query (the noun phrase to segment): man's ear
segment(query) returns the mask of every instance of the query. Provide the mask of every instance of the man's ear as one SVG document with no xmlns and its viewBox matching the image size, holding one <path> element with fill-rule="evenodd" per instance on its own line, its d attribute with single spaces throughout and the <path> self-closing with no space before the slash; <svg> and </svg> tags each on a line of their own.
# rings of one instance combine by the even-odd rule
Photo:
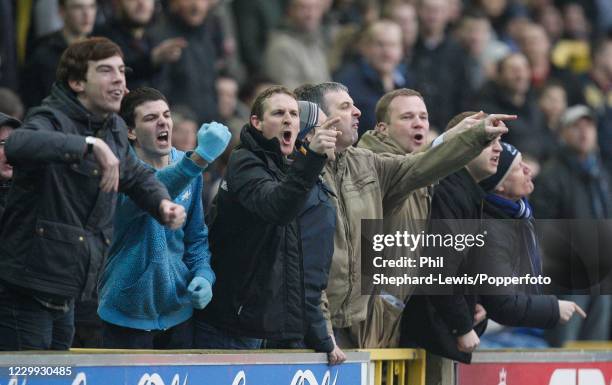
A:
<svg viewBox="0 0 612 385">
<path fill-rule="evenodd" d="M 85 88 L 85 81 L 81 80 L 68 80 L 68 84 L 72 91 L 73 91 L 78 94 L 84 92 Z"/>
<path fill-rule="evenodd" d="M 388 127 L 386 123 L 384 122 L 378 122 L 375 127 L 376 131 L 380 132 L 381 133 L 387 133 L 387 129 Z"/>
<path fill-rule="evenodd" d="M 132 141 L 136 141 L 137 137 L 135 132 L 135 128 L 131 127 L 128 127 L 128 130 L 127 135 L 129 140 Z"/>
<path fill-rule="evenodd" d="M 250 120 L 250 124 L 255 128 L 260 131 L 261 131 L 261 120 L 255 115 L 251 115 Z"/>
</svg>

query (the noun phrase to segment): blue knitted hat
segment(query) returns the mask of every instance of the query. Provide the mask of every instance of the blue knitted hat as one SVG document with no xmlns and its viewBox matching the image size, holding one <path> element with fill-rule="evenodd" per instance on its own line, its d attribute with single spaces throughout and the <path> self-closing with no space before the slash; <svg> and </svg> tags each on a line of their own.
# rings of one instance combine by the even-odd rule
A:
<svg viewBox="0 0 612 385">
<path fill-rule="evenodd" d="M 501 184 L 508 174 L 515 160 L 520 153 L 517 148 L 510 144 L 501 141 L 502 151 L 500 154 L 499 161 L 496 173 L 479 182 L 480 186 L 487 192 L 491 192 L 495 190 L 495 188 Z"/>
</svg>

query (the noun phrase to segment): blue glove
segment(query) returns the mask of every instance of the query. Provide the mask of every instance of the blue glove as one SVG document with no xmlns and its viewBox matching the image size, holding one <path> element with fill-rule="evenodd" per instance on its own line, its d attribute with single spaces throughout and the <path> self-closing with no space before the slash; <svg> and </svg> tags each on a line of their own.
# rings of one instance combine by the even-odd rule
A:
<svg viewBox="0 0 612 385">
<path fill-rule="evenodd" d="M 197 145 L 195 152 L 209 163 L 211 163 L 220 155 L 221 155 L 227 146 L 231 138 L 231 133 L 227 127 L 220 123 L 213 122 L 211 123 L 204 123 L 200 128 L 197 134 Z"/>
<path fill-rule="evenodd" d="M 202 309 L 211 301 L 212 297 L 212 289 L 211 285 L 208 280 L 202 277 L 196 276 L 192 280 L 188 287 L 188 290 L 190 294 L 193 307 L 197 309 Z"/>
</svg>

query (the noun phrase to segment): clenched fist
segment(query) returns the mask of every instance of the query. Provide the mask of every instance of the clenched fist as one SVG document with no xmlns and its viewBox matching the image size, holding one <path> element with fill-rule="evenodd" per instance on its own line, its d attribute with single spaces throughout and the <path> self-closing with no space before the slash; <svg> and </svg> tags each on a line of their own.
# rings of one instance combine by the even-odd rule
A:
<svg viewBox="0 0 612 385">
<path fill-rule="evenodd" d="M 166 199 L 163 199 L 160 204 L 159 210 L 162 221 L 163 224 L 171 229 L 175 230 L 180 228 L 183 224 L 185 222 L 186 216 L 185 210 L 183 206 Z"/>
</svg>

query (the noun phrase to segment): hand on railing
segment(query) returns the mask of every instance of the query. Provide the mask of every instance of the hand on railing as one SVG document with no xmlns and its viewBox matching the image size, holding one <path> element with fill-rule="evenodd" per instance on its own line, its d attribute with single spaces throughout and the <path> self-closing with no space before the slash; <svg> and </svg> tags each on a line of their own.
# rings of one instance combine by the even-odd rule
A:
<svg viewBox="0 0 612 385">
<path fill-rule="evenodd" d="M 334 349 L 330 352 L 328 354 L 328 362 L 331 366 L 332 365 L 340 364 L 346 360 L 346 356 L 344 352 L 337 346 L 335 339 L 333 335 L 329 335 L 332 339 L 334 345 Z"/>
</svg>

